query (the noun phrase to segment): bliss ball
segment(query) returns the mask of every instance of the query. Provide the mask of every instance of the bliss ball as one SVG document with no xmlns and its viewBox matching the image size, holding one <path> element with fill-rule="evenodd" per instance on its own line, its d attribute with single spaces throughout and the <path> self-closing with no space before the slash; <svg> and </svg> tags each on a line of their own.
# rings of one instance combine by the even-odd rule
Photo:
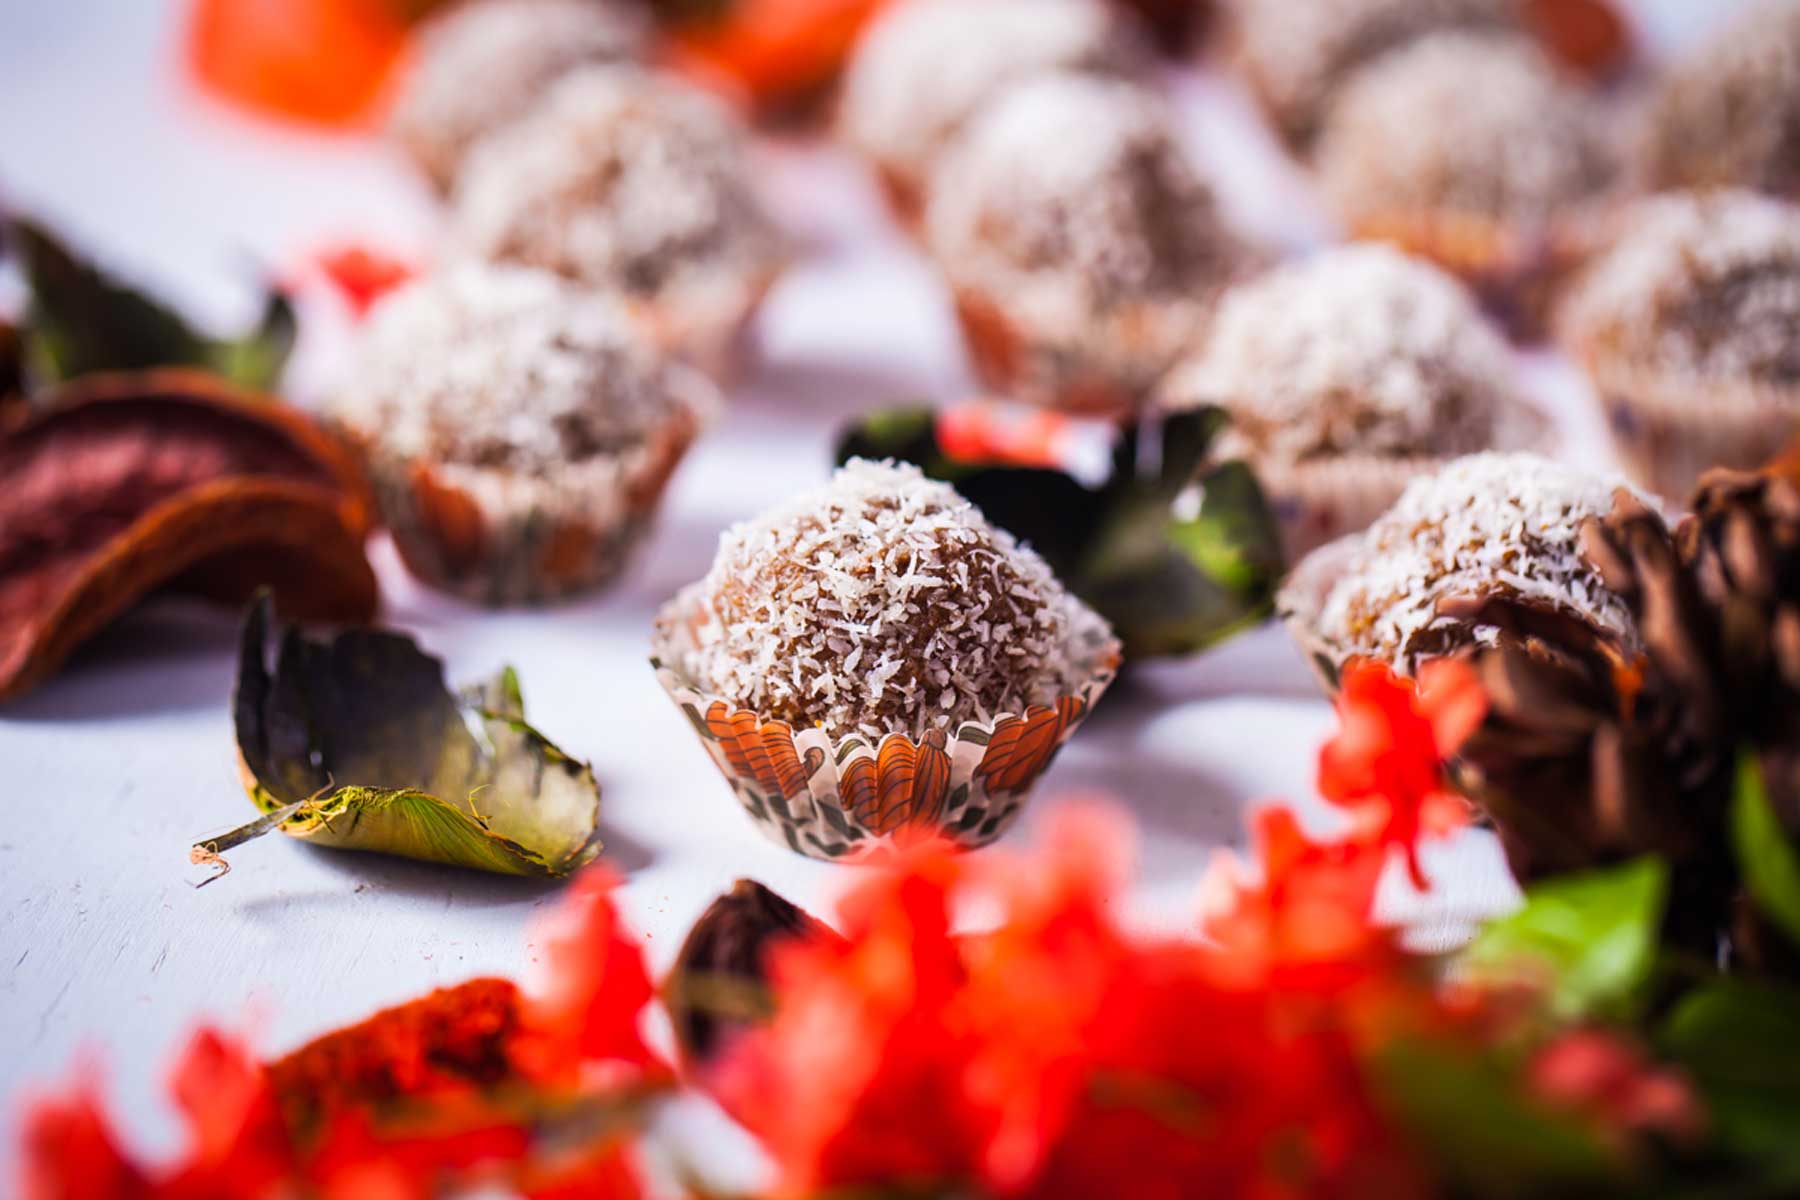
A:
<svg viewBox="0 0 1800 1200">
<path fill-rule="evenodd" d="M 1367 655 L 1409 672 L 1420 660 L 1492 638 L 1495 631 L 1438 615 L 1437 605 L 1446 598 L 1505 596 L 1578 618 L 1632 646 L 1637 642 L 1636 627 L 1625 601 L 1609 590 L 1580 550 L 1580 529 L 1587 520 L 1608 515 L 1623 480 L 1592 474 L 1525 453 L 1484 453 L 1459 459 L 1411 483 L 1394 507 L 1360 536 L 1320 608 L 1318 635 L 1344 658 Z"/>
<path fill-rule="evenodd" d="M 544 475 L 639 445 L 679 409 L 663 357 L 616 303 L 534 269 L 469 262 L 411 283 L 383 300 L 367 320 L 354 377 L 332 400 L 332 413 L 343 424 L 398 457 Z"/>
<path fill-rule="evenodd" d="M 1511 353 L 1503 336 L 1460 283 L 1431 264 L 1372 242 L 1328 250 L 1299 263 L 1281 266 L 1229 290 L 1198 349 L 1173 374 L 1163 393 L 1168 407 L 1218 406 L 1231 418 L 1217 453 L 1224 457 L 1245 457 L 1260 465 L 1295 464 L 1350 455 L 1390 458 L 1448 457 L 1489 448 L 1501 437 L 1518 403 Z"/>
<path fill-rule="evenodd" d="M 1672 65 L 1649 108 L 1643 132 L 1644 166 L 1652 182 L 1661 187 L 1742 186 L 1792 196 L 1800 191 L 1800 2 L 1778 0 L 1755 5 L 1736 17 L 1695 54 Z"/>
<path fill-rule="evenodd" d="M 440 189 L 448 191 L 469 151 L 482 139 L 523 116 L 554 82 L 579 66 L 634 59 L 648 46 L 649 24 L 643 12 L 626 0 L 464 0 L 428 20 L 418 33 L 413 61 L 400 87 L 389 126 L 394 136 Z"/>
<path fill-rule="evenodd" d="M 1517 0 L 1235 0 L 1233 7 L 1239 57 L 1251 85 L 1283 136 L 1294 146 L 1305 147 L 1316 134 L 1331 101 L 1348 78 L 1382 56 L 1431 33 L 1451 29 L 1501 30 L 1514 24 Z"/>
<path fill-rule="evenodd" d="M 1562 333 L 1594 367 L 1651 372 L 1694 381 L 1754 382 L 1790 386 L 1800 383 L 1800 206 L 1742 190 L 1702 193 L 1673 193 L 1639 202 L 1625 217 L 1615 241 L 1589 268 L 1563 307 Z"/>
<path fill-rule="evenodd" d="M 1345 222 L 1355 227 L 1401 212 L 1477 217 L 1534 227 L 1600 195 L 1615 183 L 1619 165 L 1617 150 L 1590 96 L 1564 78 L 1534 43 L 1522 37 L 1453 32 L 1423 38 L 1367 67 L 1343 86 L 1317 144 L 1317 167 L 1324 195 Z"/>
<path fill-rule="evenodd" d="M 459 178 L 454 196 L 451 239 L 456 248 L 475 257 L 542 268 L 589 288 L 615 292 L 648 312 L 659 328 L 708 335 L 735 325 L 759 298 L 778 262 L 778 241 L 754 193 L 745 156 L 745 130 L 720 101 L 670 76 L 627 66 L 585 68 L 565 76 L 530 114 L 477 147 Z"/>
<path fill-rule="evenodd" d="M 903 213 L 915 213 L 932 165 L 973 113 L 1009 85 L 1047 71 L 1064 70 L 1125 77 L 1144 65 L 1148 55 L 1133 27 L 1103 0 L 906 0 L 885 8 L 859 40 L 845 73 L 838 122 L 841 137 L 876 167 Z"/>
<path fill-rule="evenodd" d="M 693 643 L 679 667 L 697 687 L 764 716 L 802 728 L 821 725 L 834 739 L 858 733 L 874 740 L 896 731 L 915 738 L 930 730 L 1015 712 L 1074 693 L 1092 675 L 1095 643 L 1108 640 L 1105 623 L 1065 590 L 1038 555 L 993 526 L 948 484 L 928 480 L 913 465 L 852 460 L 825 485 L 724 534 L 713 567 L 691 591 L 700 615 Z"/>
<path fill-rule="evenodd" d="M 977 363 L 990 387 L 1017 398 L 1059 407 L 1105 409 L 1134 407 L 1196 335 L 1218 293 L 1249 255 L 1219 216 L 1213 195 L 1182 150 L 1172 114 L 1157 94 L 1138 86 L 1080 74 L 1047 74 L 1011 88 L 978 115 L 932 177 L 926 216 L 926 244 L 952 288 Z"/>
</svg>

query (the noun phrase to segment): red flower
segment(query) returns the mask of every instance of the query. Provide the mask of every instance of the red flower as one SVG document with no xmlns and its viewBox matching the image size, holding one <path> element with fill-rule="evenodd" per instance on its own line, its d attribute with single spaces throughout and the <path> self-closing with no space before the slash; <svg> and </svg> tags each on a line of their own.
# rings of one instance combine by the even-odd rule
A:
<svg viewBox="0 0 1800 1200">
<path fill-rule="evenodd" d="M 1337 708 L 1341 728 L 1320 750 L 1318 787 L 1321 795 L 1351 812 L 1359 835 L 1381 846 L 1400 846 L 1415 887 L 1429 888 L 1418 858 L 1419 841 L 1427 834 L 1443 835 L 1467 821 L 1468 805 L 1446 783 L 1444 761 L 1481 722 L 1487 703 L 1471 670 L 1456 660 L 1437 660 L 1425 666 L 1416 685 L 1379 662 L 1357 661 L 1345 668 Z"/>
<path fill-rule="evenodd" d="M 315 261 L 323 274 L 335 287 L 357 317 L 363 316 L 383 296 L 416 276 L 419 270 L 411 263 L 356 244 L 350 244 L 329 249 L 318 254 Z"/>
<path fill-rule="evenodd" d="M 136 1200 L 153 1196 L 154 1190 L 144 1172 L 124 1154 L 99 1104 L 97 1082 L 88 1073 L 64 1096 L 39 1098 L 27 1106 L 23 1116 L 20 1191 L 25 1200 Z"/>
<path fill-rule="evenodd" d="M 1536 1053 L 1527 1069 L 1527 1085 L 1541 1099 L 1557 1107 L 1586 1114 L 1612 1144 L 1626 1147 L 1635 1136 L 1658 1133 L 1679 1140 L 1690 1140 L 1701 1130 L 1701 1107 L 1686 1081 L 1673 1072 L 1654 1067 L 1633 1047 L 1614 1034 L 1596 1029 L 1575 1029 L 1561 1034 Z"/>
</svg>

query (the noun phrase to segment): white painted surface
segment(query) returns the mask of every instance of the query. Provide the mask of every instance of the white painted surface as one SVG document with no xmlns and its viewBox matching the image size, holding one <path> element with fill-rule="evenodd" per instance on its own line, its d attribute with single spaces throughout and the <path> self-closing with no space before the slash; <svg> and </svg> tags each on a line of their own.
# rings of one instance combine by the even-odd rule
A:
<svg viewBox="0 0 1800 1200">
<path fill-rule="evenodd" d="M 139 1143 L 165 1154 L 177 1148 L 160 1076 L 182 1033 L 202 1013 L 252 1026 L 271 1052 L 434 986 L 530 966 L 529 922 L 558 889 L 358 855 L 331 855 L 274 837 L 236 852 L 230 878 L 199 892 L 184 854 L 192 838 L 236 824 L 251 811 L 235 780 L 228 705 L 235 631 L 231 615 L 164 601 L 103 636 L 50 685 L 0 713 L 0 1164 L 10 1180 L 17 1086 L 66 1078 L 81 1051 L 92 1050 L 109 1071 L 116 1111 Z M 907 398 L 959 399 L 970 391 L 955 330 L 930 270 L 883 225 L 872 190 L 850 164 L 817 149 L 764 148 L 777 203 L 812 251 L 774 293 L 760 328 L 764 362 L 676 478 L 659 532 L 628 580 L 610 595 L 549 611 L 493 614 L 466 608 L 415 587 L 385 544 L 377 549 L 390 623 L 412 631 L 463 680 L 515 663 L 535 722 L 574 753 L 591 758 L 604 785 L 608 861 L 627 878 L 622 903 L 660 970 L 699 910 L 737 875 L 753 875 L 809 907 L 824 908 L 852 870 L 807 862 L 761 839 L 737 810 L 689 729 L 657 687 L 643 655 L 656 604 L 706 569 L 718 530 L 826 474 L 832 430 L 855 411 Z M 429 246 L 431 216 L 424 192 L 376 145 L 276 131 L 210 107 L 187 91 L 174 64 L 176 4 L 149 0 L 0 0 L 0 199 L 46 216 L 111 263 L 220 322 L 245 316 L 256 271 L 346 235 L 404 249 Z M 1043 815 L 1078 795 L 1112 794 L 1142 826 L 1143 874 L 1131 901 L 1135 918 L 1169 929 L 1187 922 L 1194 888 L 1214 848 L 1240 840 L 1245 807 L 1270 796 L 1304 801 L 1328 713 L 1282 634 L 1271 627 L 1194 661 L 1158 664 L 1123 681 L 1061 758 L 1011 842 L 1026 843 Z M 1229 209 L 1259 232 L 1293 248 L 1323 236 L 1298 176 L 1253 126 L 1243 95 L 1219 78 L 1179 72 L 1172 81 L 1193 122 L 1195 151 L 1222 179 Z M 1472 833 L 1429 857 L 1451 916 L 1481 912 L 1511 894 L 1491 839 Z M 1587 395 L 1563 362 L 1542 357 L 1527 364 L 1533 382 L 1567 417 L 1574 457 L 1603 457 Z M 670 1120 L 673 1135 L 704 1160 L 742 1167 L 747 1149 L 716 1116 L 692 1106 Z M 297 370 L 315 388 L 342 366 L 336 339 L 315 337 Z M 1654 26 L 1691 27 L 1702 5 L 1665 0 Z M 1392 888 L 1395 912 L 1418 903 Z"/>
</svg>

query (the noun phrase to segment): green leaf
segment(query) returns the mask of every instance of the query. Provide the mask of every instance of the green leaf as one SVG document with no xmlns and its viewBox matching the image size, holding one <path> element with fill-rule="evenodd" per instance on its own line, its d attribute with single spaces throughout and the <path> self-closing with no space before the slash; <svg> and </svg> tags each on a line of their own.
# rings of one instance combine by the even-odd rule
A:
<svg viewBox="0 0 1800 1200">
<path fill-rule="evenodd" d="M 239 830 L 197 846 L 195 861 L 214 861 L 217 854 L 274 827 L 314 845 L 379 852 L 507 874 L 558 877 L 593 860 L 601 848 L 597 833 L 600 792 L 590 768 L 566 755 L 525 722 L 517 680 L 510 669 L 485 684 L 453 694 L 444 685 L 441 663 L 402 635 L 375 630 L 349 630 L 327 641 L 311 641 L 294 628 L 284 634 L 273 673 L 265 660 L 271 611 L 265 597 L 253 605 L 245 624 L 234 707 L 238 747 L 251 797 L 266 815 Z"/>
<path fill-rule="evenodd" d="M 1590 1130 L 1528 1101 L 1520 1093 L 1515 1074 L 1500 1063 L 1422 1041 L 1401 1041 L 1385 1049 L 1374 1062 L 1376 1088 L 1384 1103 L 1428 1155 L 1433 1165 L 1458 1186 L 1451 1194 L 1478 1196 L 1522 1196 L 1602 1184 L 1620 1173 L 1616 1162 Z"/>
<path fill-rule="evenodd" d="M 1658 859 L 1643 859 L 1616 868 L 1553 878 L 1531 886 L 1520 910 L 1488 923 L 1460 959 L 1459 968 L 1474 981 L 1502 984 L 1522 983 L 1546 987 L 1552 1012 L 1569 1020 L 1594 1015 L 1628 1015 L 1636 1010 L 1653 970 L 1668 884 L 1667 869 Z"/>
<path fill-rule="evenodd" d="M 1111 622 L 1132 657 L 1193 652 L 1267 618 L 1283 567 L 1277 529 L 1251 472 L 1240 463 L 1204 468 L 1206 452 L 1219 426 L 1218 414 L 1203 409 L 1121 429 L 1115 448 L 1112 476 L 1096 491 L 1059 470 L 951 458 L 937 438 L 935 411 L 911 406 L 871 414 L 841 436 L 836 457 L 892 458 L 917 464 L 927 475 L 951 483 L 992 521 L 1041 552 L 1061 580 Z"/>
<path fill-rule="evenodd" d="M 36 384 L 46 385 L 96 371 L 141 369 L 160 366 L 192 366 L 212 370 L 249 389 L 268 389 L 276 383 L 293 344 L 297 325 L 290 302 L 279 291 L 269 295 L 258 327 L 242 338 L 215 340 L 198 333 L 174 310 L 139 290 L 115 280 L 80 257 L 46 229 L 28 220 L 13 220 L 8 227 L 8 244 L 16 254 L 30 294 L 23 331 L 29 373 Z"/>
<path fill-rule="evenodd" d="M 1800 1187 L 1800 990 L 1727 981 L 1700 988 L 1685 996 L 1670 1015 L 1662 1032 L 1663 1049 L 1681 1064 L 1702 1092 L 1715 1140 L 1736 1153 L 1757 1160 L 1778 1171 L 1795 1187 Z"/>
<path fill-rule="evenodd" d="M 1769 802 L 1760 767 L 1752 754 L 1740 755 L 1731 818 L 1731 838 L 1747 890 L 1760 908 L 1791 939 L 1800 945 L 1800 855 Z"/>
</svg>

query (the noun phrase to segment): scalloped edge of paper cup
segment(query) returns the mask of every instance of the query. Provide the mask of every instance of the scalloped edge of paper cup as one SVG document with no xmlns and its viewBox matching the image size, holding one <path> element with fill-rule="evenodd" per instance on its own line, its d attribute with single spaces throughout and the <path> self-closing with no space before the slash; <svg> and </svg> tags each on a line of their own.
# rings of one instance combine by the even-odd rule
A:
<svg viewBox="0 0 1800 1200">
<path fill-rule="evenodd" d="M 1052 703 L 984 721 L 965 721 L 952 730 L 934 729 L 915 739 L 897 731 L 875 741 L 859 733 L 833 739 L 823 728 L 795 729 L 695 686 L 676 666 L 676 639 L 692 634 L 697 585 L 691 585 L 667 604 L 657 618 L 650 660 L 659 682 L 691 724 L 742 808 L 767 837 L 801 855 L 832 862 L 872 862 L 927 836 L 941 836 L 959 849 L 974 849 L 995 840 L 1016 820 L 1033 787 L 1115 678 L 1122 658 L 1117 638 L 1095 636 L 1089 645 L 1088 676 L 1079 688 Z"/>
</svg>

